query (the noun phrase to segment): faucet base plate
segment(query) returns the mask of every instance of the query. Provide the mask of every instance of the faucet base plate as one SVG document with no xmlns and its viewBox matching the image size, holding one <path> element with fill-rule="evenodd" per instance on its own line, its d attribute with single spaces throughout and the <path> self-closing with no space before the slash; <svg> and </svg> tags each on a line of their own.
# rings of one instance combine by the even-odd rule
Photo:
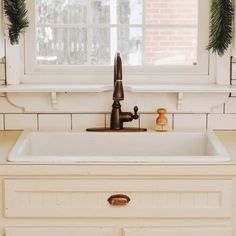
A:
<svg viewBox="0 0 236 236">
<path fill-rule="evenodd" d="M 128 127 L 124 128 L 117 130 L 109 128 L 90 128 L 86 129 L 86 131 L 91 132 L 145 132 L 148 130 L 145 128 L 137 128 Z"/>
</svg>

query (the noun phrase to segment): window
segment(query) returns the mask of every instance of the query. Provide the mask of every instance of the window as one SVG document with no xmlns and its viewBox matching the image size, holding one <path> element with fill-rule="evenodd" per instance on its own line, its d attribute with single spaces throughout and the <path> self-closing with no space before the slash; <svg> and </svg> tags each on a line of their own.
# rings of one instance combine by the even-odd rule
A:
<svg viewBox="0 0 236 236">
<path fill-rule="evenodd" d="M 209 56 L 205 49 L 208 41 L 209 1 L 203 0 L 28 0 L 28 9 L 31 21 L 31 26 L 25 38 L 26 74 L 38 74 L 43 73 L 50 74 L 59 73 L 68 74 L 81 72 L 95 74 L 99 71 L 104 74 L 111 69 L 116 51 L 120 51 L 127 74 L 159 75 L 173 74 L 190 75 L 204 75 L 208 76 L 209 66 L 208 62 Z"/>
</svg>

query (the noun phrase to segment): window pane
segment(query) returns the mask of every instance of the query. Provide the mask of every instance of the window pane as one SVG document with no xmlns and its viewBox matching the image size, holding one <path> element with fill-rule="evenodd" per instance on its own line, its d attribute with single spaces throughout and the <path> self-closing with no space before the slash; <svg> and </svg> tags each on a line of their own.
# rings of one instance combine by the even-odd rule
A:
<svg viewBox="0 0 236 236">
<path fill-rule="evenodd" d="M 42 24 L 71 24 L 86 23 L 87 17 L 87 0 L 66 0 L 68 1 L 62 0 L 35 0 L 36 2 L 37 15 L 36 18 L 37 23 Z"/>
<path fill-rule="evenodd" d="M 198 1 L 196 0 L 145 0 L 145 23 L 148 25 L 152 24 L 159 25 L 193 25 L 197 26 L 198 22 Z"/>
<path fill-rule="evenodd" d="M 66 29 L 62 28 L 40 27 L 37 30 L 37 47 L 36 54 L 37 63 L 43 65 L 47 64 L 48 65 L 82 65 L 87 63 L 87 28 L 77 28 L 79 29 L 70 28 Z"/>
<path fill-rule="evenodd" d="M 142 0 L 116 0 L 118 1 L 117 4 L 118 19 L 118 23 L 123 24 L 142 24 Z"/>
<path fill-rule="evenodd" d="M 109 28 L 93 28 L 92 31 L 92 46 L 91 51 L 92 49 L 91 56 L 91 64 L 94 65 L 106 65 L 110 64 L 110 59 L 111 61 L 110 54 L 110 45 L 111 45 L 110 41 L 110 37 L 111 29 Z"/>
<path fill-rule="evenodd" d="M 111 12 L 110 5 L 110 0 L 92 0 L 91 4 L 92 6 L 92 20 L 93 24 L 110 24 L 110 10 Z"/>
<path fill-rule="evenodd" d="M 124 65 L 197 65 L 198 33 L 198 0 L 87 0 L 35 0 L 37 13 L 36 22 L 37 27 L 36 32 L 36 63 L 40 65 L 44 64 L 53 65 L 111 65 L 114 63 L 113 59 L 116 51 L 120 51 L 123 58 Z"/>
<path fill-rule="evenodd" d="M 145 63 L 151 65 L 195 65 L 197 56 L 197 28 L 184 28 L 172 29 L 174 28 L 160 29 L 152 28 L 146 30 L 145 39 Z"/>
<path fill-rule="evenodd" d="M 140 28 L 119 28 L 118 31 L 118 51 L 120 51 L 123 59 L 123 63 L 126 65 L 142 65 L 142 29 Z"/>
</svg>

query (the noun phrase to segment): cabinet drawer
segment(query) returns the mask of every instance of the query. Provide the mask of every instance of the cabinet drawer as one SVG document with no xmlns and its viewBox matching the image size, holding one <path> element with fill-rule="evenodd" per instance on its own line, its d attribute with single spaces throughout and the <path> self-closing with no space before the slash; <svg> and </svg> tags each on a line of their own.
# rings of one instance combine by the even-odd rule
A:
<svg viewBox="0 0 236 236">
<path fill-rule="evenodd" d="M 123 231 L 123 235 L 126 236 L 177 236 L 201 236 L 199 235 L 208 236 L 232 236 L 232 230 L 231 228 L 223 227 L 214 227 L 216 228 L 208 227 L 204 227 L 200 228 L 194 227 L 176 227 L 178 228 L 173 227 L 169 227 L 167 228 L 136 228 L 124 229 Z"/>
<path fill-rule="evenodd" d="M 172 218 L 187 218 L 196 218 L 200 217 L 213 218 L 226 218 L 231 217 L 232 211 L 232 184 L 231 180 L 154 180 L 106 179 L 91 179 L 87 180 L 75 179 L 53 179 L 49 180 L 29 179 L 16 180 L 14 179 L 5 179 L 4 184 L 5 205 L 4 208 L 5 217 L 46 217 L 61 218 L 66 217 L 70 218 L 89 217 L 95 218 L 100 217 L 112 217 L 116 218 L 123 217 L 138 217 L 142 218 L 146 217 L 153 218 L 163 217 Z M 131 200 L 126 206 L 111 206 L 107 200 L 112 194 L 126 194 Z"/>
<path fill-rule="evenodd" d="M 67 235 L 74 236 L 82 235 L 85 236 L 115 236 L 114 229 L 110 227 L 11 227 L 5 229 L 5 235 L 8 236 L 69 236 Z"/>
</svg>

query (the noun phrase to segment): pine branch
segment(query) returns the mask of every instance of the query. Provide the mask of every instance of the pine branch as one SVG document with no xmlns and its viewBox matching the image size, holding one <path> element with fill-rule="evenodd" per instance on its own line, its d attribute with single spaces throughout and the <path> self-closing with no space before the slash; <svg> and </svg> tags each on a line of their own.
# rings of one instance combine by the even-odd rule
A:
<svg viewBox="0 0 236 236">
<path fill-rule="evenodd" d="M 29 22 L 27 16 L 27 12 L 26 7 L 25 0 L 4 0 L 4 11 L 7 17 L 9 23 L 8 24 L 9 36 L 11 44 L 18 44 L 19 42 L 20 34 L 24 33 L 26 28 L 29 26 Z"/>
<path fill-rule="evenodd" d="M 210 29 L 209 43 L 207 47 L 207 50 L 211 50 L 218 53 L 218 55 L 222 56 L 228 48 L 231 43 L 232 39 L 233 25 L 233 20 L 234 12 L 233 5 L 231 1 L 232 0 L 212 0 L 211 8 Z"/>
</svg>

